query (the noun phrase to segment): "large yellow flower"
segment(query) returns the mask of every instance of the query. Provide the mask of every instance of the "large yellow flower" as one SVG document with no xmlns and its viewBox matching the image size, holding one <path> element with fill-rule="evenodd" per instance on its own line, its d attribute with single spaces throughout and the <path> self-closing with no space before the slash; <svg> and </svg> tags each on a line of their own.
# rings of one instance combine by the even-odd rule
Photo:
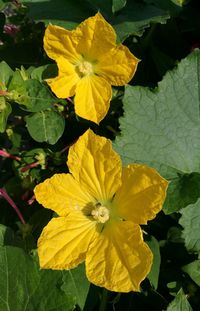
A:
<svg viewBox="0 0 200 311">
<path fill-rule="evenodd" d="M 111 141 L 105 138 L 96 135 L 89 129 L 70 149 L 68 158 L 69 174 L 56 174 L 35 187 L 36 200 L 44 206 L 56 212 L 60 216 L 51 220 L 44 229 L 38 241 L 38 251 L 41 268 L 49 269 L 72 269 L 85 260 L 87 277 L 93 283 L 113 291 L 121 292 L 138 291 L 141 281 L 146 277 L 150 270 L 152 262 L 152 254 L 149 248 L 143 240 L 143 235 L 139 224 L 146 224 L 148 220 L 153 219 L 160 210 L 166 195 L 167 181 L 160 176 L 155 170 L 144 165 L 132 164 L 122 169 L 120 157 L 112 149 Z"/>
<path fill-rule="evenodd" d="M 75 107 L 75 111 L 79 116 L 92 121 L 98 123 L 104 118 L 108 110 L 112 94 L 111 85 L 116 86 L 120 86 L 129 82 L 133 76 L 137 68 L 138 60 L 129 50 L 128 48 L 121 44 L 116 44 L 116 35 L 114 30 L 110 24 L 108 24 L 101 14 L 97 13 L 96 15 L 85 20 L 73 31 L 69 31 L 63 28 L 53 25 L 49 25 L 46 30 L 44 38 L 44 48 L 48 56 L 57 62 L 58 70 L 58 75 L 56 78 L 48 79 L 47 82 L 58 98 L 65 98 L 75 95 L 74 101 Z"/>
</svg>

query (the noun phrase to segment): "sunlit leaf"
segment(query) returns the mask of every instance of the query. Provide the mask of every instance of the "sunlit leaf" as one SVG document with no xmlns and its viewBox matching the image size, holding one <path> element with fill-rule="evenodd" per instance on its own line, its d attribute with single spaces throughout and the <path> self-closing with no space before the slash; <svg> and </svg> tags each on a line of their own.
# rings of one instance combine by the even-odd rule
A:
<svg viewBox="0 0 200 311">
<path fill-rule="evenodd" d="M 191 264 L 186 265 L 183 267 L 182 268 L 183 271 L 186 272 L 197 285 L 200 286 L 200 260 L 196 260 L 190 263 Z"/>
<path fill-rule="evenodd" d="M 64 130 L 65 123 L 64 119 L 61 115 L 56 112 L 52 110 L 45 110 L 43 111 L 34 113 L 26 117 L 27 127 L 28 130 L 33 139 L 39 142 L 46 142 L 50 144 L 55 144 L 62 135 Z"/>
<path fill-rule="evenodd" d="M 167 309 L 167 311 L 192 311 L 192 309 L 182 289 L 178 292 L 178 293 L 174 300 L 170 303 Z"/>
<path fill-rule="evenodd" d="M 168 72 L 158 86 L 154 91 L 144 87 L 132 86 L 127 86 L 125 91 L 124 102 L 124 115 L 120 120 L 121 135 L 117 137 L 114 147 L 122 156 L 124 163 L 138 162 L 146 163 L 156 168 L 164 176 L 171 181 L 169 186 L 168 195 L 164 209 L 166 213 L 177 211 L 181 208 L 195 202 L 200 195 L 200 163 L 199 159 L 200 147 L 200 120 L 199 116 L 200 64 L 200 52 L 196 50 L 183 60 L 180 63 L 173 71 Z"/>
<path fill-rule="evenodd" d="M 200 198 L 196 203 L 192 205 L 188 205 L 188 206 L 180 211 L 182 215 L 180 219 L 179 218 L 179 222 L 183 228 L 183 232 L 182 235 L 185 241 L 185 245 L 188 250 L 194 252 L 199 253 L 200 255 L 200 229 L 199 231 L 200 225 Z"/>
</svg>

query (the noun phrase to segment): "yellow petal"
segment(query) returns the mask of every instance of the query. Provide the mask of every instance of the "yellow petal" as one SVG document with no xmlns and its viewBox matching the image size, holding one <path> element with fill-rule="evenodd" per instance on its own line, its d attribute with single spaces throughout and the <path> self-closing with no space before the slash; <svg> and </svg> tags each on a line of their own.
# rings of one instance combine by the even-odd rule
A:
<svg viewBox="0 0 200 311">
<path fill-rule="evenodd" d="M 79 212 L 74 212 L 65 217 L 53 218 L 47 225 L 43 230 L 41 235 L 38 241 L 38 252 L 40 264 L 41 268 L 50 269 L 54 269 L 58 270 L 63 269 L 70 269 L 75 267 L 79 264 L 85 260 L 85 256 L 89 245 L 96 237 L 99 234 L 96 230 L 96 222 L 90 220 L 85 216 Z"/>
<path fill-rule="evenodd" d="M 75 63 L 80 57 L 76 50 L 76 47 L 78 43 L 78 39 L 76 35 L 75 36 L 73 31 L 69 31 L 61 27 L 52 25 L 49 25 L 46 29 L 44 37 L 44 48 L 46 52 L 49 57 L 55 60 L 60 57 L 64 57 L 70 61 L 71 63 Z"/>
<path fill-rule="evenodd" d="M 120 158 L 117 153 L 113 151 L 111 141 L 103 137 L 96 135 L 90 130 L 89 130 L 84 133 L 72 147 L 70 147 L 68 158 L 68 165 L 70 171 L 74 177 L 82 186 L 85 189 L 95 198 L 103 203 L 108 200 L 111 200 L 116 191 L 120 187 L 121 179 L 121 162 Z"/>
<path fill-rule="evenodd" d="M 76 114 L 83 118 L 90 120 L 98 124 L 106 115 L 110 105 L 111 95 L 112 97 L 112 92 L 110 84 L 103 78 L 99 77 L 95 75 L 86 76 L 79 81 L 76 88 L 76 93 L 74 102 L 75 104 L 75 110 Z"/>
<path fill-rule="evenodd" d="M 59 73 L 57 77 L 50 79 L 46 80 L 51 89 L 56 95 L 59 98 L 66 98 L 74 95 L 75 91 L 76 85 L 80 79 L 78 75 L 75 70 L 75 66 L 71 64 L 68 60 L 63 57 L 59 57 L 56 61 L 58 66 L 58 69 Z"/>
<path fill-rule="evenodd" d="M 128 83 L 132 78 L 136 71 L 139 60 L 131 53 L 127 47 L 121 44 L 111 50 L 106 54 L 98 60 L 98 62 L 95 66 L 95 73 L 103 77 L 111 84 L 117 86 L 123 85 Z"/>
<path fill-rule="evenodd" d="M 158 174 L 156 170 L 145 165 L 133 164 L 123 169 L 122 174 L 122 187 L 118 190 L 114 199 L 114 204 L 116 205 L 117 213 L 127 220 L 131 220 L 135 223 L 140 224 L 146 224 L 148 220 L 153 219 L 156 215 L 162 208 L 165 199 L 168 182 Z"/>
<path fill-rule="evenodd" d="M 148 274 L 150 270 L 152 262 L 152 254 L 148 246 L 144 243 L 140 227 L 128 221 L 121 221 L 110 226 L 107 226 L 99 236 L 89 247 L 86 257 L 86 273 L 89 280 L 96 285 L 104 287 L 112 291 L 120 292 L 139 291 L 140 289 L 140 284 Z"/>
<path fill-rule="evenodd" d="M 89 60 L 94 61 L 104 54 L 116 45 L 116 34 L 112 26 L 108 23 L 106 21 L 100 13 L 98 13 L 94 16 L 89 18 L 84 21 L 78 26 L 74 32 L 78 36 L 79 40 L 77 47 L 77 52 L 83 55 L 83 57 Z"/>
<path fill-rule="evenodd" d="M 71 174 L 55 174 L 54 176 L 46 180 L 35 187 L 34 191 L 36 198 L 36 200 L 46 208 L 48 208 L 56 212 L 58 215 L 63 216 L 67 215 L 70 211 L 75 210 L 80 210 L 87 207 L 94 199 L 84 190 L 80 186 L 74 179 Z"/>
</svg>

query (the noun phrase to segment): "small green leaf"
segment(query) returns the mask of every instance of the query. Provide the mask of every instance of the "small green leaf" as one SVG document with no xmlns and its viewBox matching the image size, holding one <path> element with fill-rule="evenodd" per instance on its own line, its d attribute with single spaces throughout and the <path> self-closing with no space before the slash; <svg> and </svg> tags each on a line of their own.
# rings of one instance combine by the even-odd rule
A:
<svg viewBox="0 0 200 311">
<path fill-rule="evenodd" d="M 87 296 L 89 289 L 90 284 L 86 277 L 85 272 L 85 267 L 83 263 L 76 268 L 68 271 L 67 270 L 63 278 L 64 285 L 60 288 L 67 294 L 65 295 L 71 295 L 76 297 L 76 302 L 82 310 L 83 310 Z"/>
<path fill-rule="evenodd" d="M 0 285 L 1 289 L 0 294 L 0 310 L 6 310 L 4 311 L 13 310 L 18 311 L 27 310 L 32 311 L 36 310 L 45 311 L 74 311 L 75 297 L 66 294 L 61 290 L 63 273 L 62 271 L 40 270 L 37 263 L 21 249 L 13 246 L 5 246 L 0 248 L 0 268 L 1 272 Z"/>
<path fill-rule="evenodd" d="M 182 6 L 188 2 L 188 0 L 171 0 L 173 3 L 177 5 L 182 7 Z"/>
<path fill-rule="evenodd" d="M 156 289 L 157 289 L 159 276 L 161 259 L 160 254 L 159 244 L 155 237 L 151 236 L 149 240 L 146 241 L 146 242 L 151 250 L 153 254 L 153 262 L 150 273 L 149 273 L 147 277 L 151 283 L 154 287 Z"/>
<path fill-rule="evenodd" d="M 192 309 L 182 289 L 177 293 L 177 294 L 175 298 L 169 305 L 167 309 L 167 311 L 192 311 Z"/>
<path fill-rule="evenodd" d="M 54 77 L 54 76 L 58 75 L 58 70 L 56 64 L 47 64 L 49 65 L 44 65 L 36 68 L 32 70 L 31 75 L 31 79 L 35 79 L 41 82 L 45 79 Z"/>
<path fill-rule="evenodd" d="M 195 204 L 191 205 L 189 205 L 185 208 L 180 211 L 182 215 L 180 219 L 179 220 L 180 225 L 183 227 L 183 231 L 182 235 L 185 241 L 185 245 L 188 250 L 200 254 L 200 229 L 199 231 L 200 225 L 200 199 L 198 199 L 198 200 Z"/>
<path fill-rule="evenodd" d="M 112 9 L 113 13 L 114 13 L 120 10 L 125 6 L 127 1 L 125 0 L 112 0 Z"/>
<path fill-rule="evenodd" d="M 3 133 L 6 129 L 7 121 L 8 117 L 10 114 L 12 110 L 12 109 L 9 103 L 7 102 L 6 101 L 4 97 L 0 97 L 0 133 Z"/>
<path fill-rule="evenodd" d="M 194 261 L 189 264 L 182 267 L 182 270 L 188 274 L 195 283 L 199 286 L 200 286 L 200 260 L 196 260 Z"/>
<path fill-rule="evenodd" d="M 24 80 L 22 76 L 21 71 L 19 69 L 15 69 L 17 70 L 13 73 L 11 80 L 9 82 L 8 87 L 8 91 L 17 90 L 19 90 L 19 93 L 21 93 L 21 88 L 23 91 L 24 87 L 23 86 Z"/>
<path fill-rule="evenodd" d="M 7 87 L 12 77 L 14 72 L 13 71 L 6 62 L 2 61 L 0 64 L 0 89 L 1 89 L 5 90 L 4 86 Z"/>
<path fill-rule="evenodd" d="M 52 104 L 56 102 L 56 99 L 52 94 L 47 87 L 37 80 L 33 79 L 25 80 L 22 86 L 24 90 L 21 95 L 19 91 L 18 94 L 18 98 L 15 99 L 15 101 L 24 106 L 25 106 L 24 110 L 31 112 L 36 112 L 47 109 L 52 107 Z"/>
<path fill-rule="evenodd" d="M 27 123 L 27 127 L 29 132 L 33 139 L 37 141 L 38 142 L 46 142 L 50 144 L 55 144 L 62 135 L 64 130 L 65 124 L 64 118 L 59 114 L 56 112 L 52 110 L 44 110 L 46 111 L 37 112 L 26 117 L 25 119 Z"/>
</svg>

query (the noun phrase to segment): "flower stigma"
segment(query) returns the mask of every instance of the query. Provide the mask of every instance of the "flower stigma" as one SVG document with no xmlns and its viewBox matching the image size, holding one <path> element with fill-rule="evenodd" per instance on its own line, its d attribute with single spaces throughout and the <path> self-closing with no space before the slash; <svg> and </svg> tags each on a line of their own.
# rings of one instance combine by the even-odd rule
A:
<svg viewBox="0 0 200 311">
<path fill-rule="evenodd" d="M 82 77 L 93 74 L 93 66 L 90 62 L 86 61 L 83 61 L 79 63 L 76 66 L 76 68 L 80 77 Z"/>
<path fill-rule="evenodd" d="M 105 223 L 109 220 L 110 216 L 110 215 L 109 211 L 107 207 L 103 206 L 99 203 L 97 203 L 95 207 L 91 212 L 91 214 L 95 220 L 99 223 Z"/>
</svg>

